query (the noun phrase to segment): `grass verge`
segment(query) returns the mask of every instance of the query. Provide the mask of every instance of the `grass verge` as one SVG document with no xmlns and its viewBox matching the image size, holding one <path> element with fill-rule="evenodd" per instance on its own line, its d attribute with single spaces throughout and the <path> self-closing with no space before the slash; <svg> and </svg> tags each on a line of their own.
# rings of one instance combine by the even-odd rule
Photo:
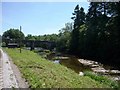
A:
<svg viewBox="0 0 120 90">
<path fill-rule="evenodd" d="M 103 76 L 92 72 L 90 71 L 85 71 L 84 74 L 85 76 L 89 76 L 90 77 L 96 81 L 100 82 L 101 83 L 105 83 L 103 84 L 108 85 L 112 87 L 113 88 L 117 88 L 115 89 L 119 88 L 120 90 L 119 83 L 118 85 L 117 81 L 114 81 L 107 77 L 108 76 Z"/>
<path fill-rule="evenodd" d="M 54 64 L 54 63 L 47 60 L 43 58 L 42 58 L 37 54 L 31 51 L 26 50 L 22 50 L 22 54 L 21 52 L 20 54 L 18 49 L 12 49 L 4 48 L 4 49 L 12 59 L 13 61 L 18 67 L 23 75 L 23 76 L 27 81 L 29 84 L 30 88 L 111 88 L 112 86 L 108 84 L 98 82 L 91 78 L 87 76 L 79 76 L 78 74 L 71 70 L 67 68 L 66 67 L 59 64 Z"/>
</svg>

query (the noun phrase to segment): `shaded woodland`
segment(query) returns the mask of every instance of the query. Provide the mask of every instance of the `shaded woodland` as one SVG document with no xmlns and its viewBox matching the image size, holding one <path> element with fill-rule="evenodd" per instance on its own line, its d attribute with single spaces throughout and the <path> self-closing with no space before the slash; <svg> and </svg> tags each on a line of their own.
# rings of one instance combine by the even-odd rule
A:
<svg viewBox="0 0 120 90">
<path fill-rule="evenodd" d="M 79 8 L 79 4 L 75 7 L 72 19 L 74 20 L 74 27 L 72 32 L 71 33 L 70 50 L 70 54 L 72 51 L 72 53 L 81 57 L 82 58 L 96 60 L 101 62 L 106 63 L 117 65 L 119 66 L 120 60 L 120 24 L 120 2 L 116 3 L 106 3 L 108 2 L 102 3 L 92 3 L 94 2 L 90 3 L 90 6 L 88 10 L 88 13 L 85 14 L 83 7 Z"/>
</svg>

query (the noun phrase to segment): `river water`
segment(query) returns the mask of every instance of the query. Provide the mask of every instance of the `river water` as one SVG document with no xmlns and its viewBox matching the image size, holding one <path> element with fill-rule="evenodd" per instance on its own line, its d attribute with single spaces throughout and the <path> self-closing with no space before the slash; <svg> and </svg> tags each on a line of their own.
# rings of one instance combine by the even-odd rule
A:
<svg viewBox="0 0 120 90">
<path fill-rule="evenodd" d="M 66 67 L 71 69 L 75 71 L 77 73 L 85 71 L 91 71 L 91 69 L 89 67 L 85 66 L 78 61 L 76 57 L 67 55 L 57 54 L 59 55 L 55 54 L 51 54 L 53 55 L 48 55 L 47 58 L 48 59 L 53 62 L 57 64 L 60 64 L 66 66 Z"/>
<path fill-rule="evenodd" d="M 68 68 L 73 70 L 77 73 L 79 74 L 80 72 L 91 71 L 98 73 L 102 75 L 106 75 L 111 76 L 115 79 L 114 80 L 120 81 L 120 71 L 118 70 L 113 69 L 113 67 L 104 65 L 98 62 L 93 61 L 89 60 L 80 59 L 74 56 L 62 54 L 57 52 L 53 53 L 48 53 L 48 51 L 45 52 L 41 51 L 36 53 L 38 53 L 38 54 L 54 63 L 63 65 Z"/>
</svg>

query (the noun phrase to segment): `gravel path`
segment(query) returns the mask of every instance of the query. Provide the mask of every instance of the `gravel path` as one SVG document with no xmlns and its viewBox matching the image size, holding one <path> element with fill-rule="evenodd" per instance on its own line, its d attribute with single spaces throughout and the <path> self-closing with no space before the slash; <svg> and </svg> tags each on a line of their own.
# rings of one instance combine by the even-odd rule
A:
<svg viewBox="0 0 120 90">
<path fill-rule="evenodd" d="M 2 54 L 1 56 L 1 50 L 0 52 L 0 90 L 3 88 L 3 75 L 2 66 L 2 62 L 1 58 Z"/>
<path fill-rule="evenodd" d="M 28 88 L 27 82 L 26 84 L 25 81 L 22 77 L 21 79 L 21 74 L 18 69 L 16 65 L 13 64 L 9 57 L 6 53 L 1 50 L 3 49 L 0 49 L 1 54 L 0 57 L 1 55 L 0 62 L 0 89 L 3 88 Z"/>
</svg>

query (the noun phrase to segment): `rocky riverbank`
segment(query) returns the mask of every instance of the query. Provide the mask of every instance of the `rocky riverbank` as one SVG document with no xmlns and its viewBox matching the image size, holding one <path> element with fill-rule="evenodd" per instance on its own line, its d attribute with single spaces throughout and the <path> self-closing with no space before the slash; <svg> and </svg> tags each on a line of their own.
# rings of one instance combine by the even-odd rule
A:
<svg viewBox="0 0 120 90">
<path fill-rule="evenodd" d="M 90 60 L 78 59 L 79 62 L 86 66 L 90 67 L 92 71 L 99 74 L 108 76 L 112 79 L 116 81 L 120 81 L 120 71 L 119 70 L 111 69 L 105 69 L 102 64 L 95 61 Z"/>
</svg>

